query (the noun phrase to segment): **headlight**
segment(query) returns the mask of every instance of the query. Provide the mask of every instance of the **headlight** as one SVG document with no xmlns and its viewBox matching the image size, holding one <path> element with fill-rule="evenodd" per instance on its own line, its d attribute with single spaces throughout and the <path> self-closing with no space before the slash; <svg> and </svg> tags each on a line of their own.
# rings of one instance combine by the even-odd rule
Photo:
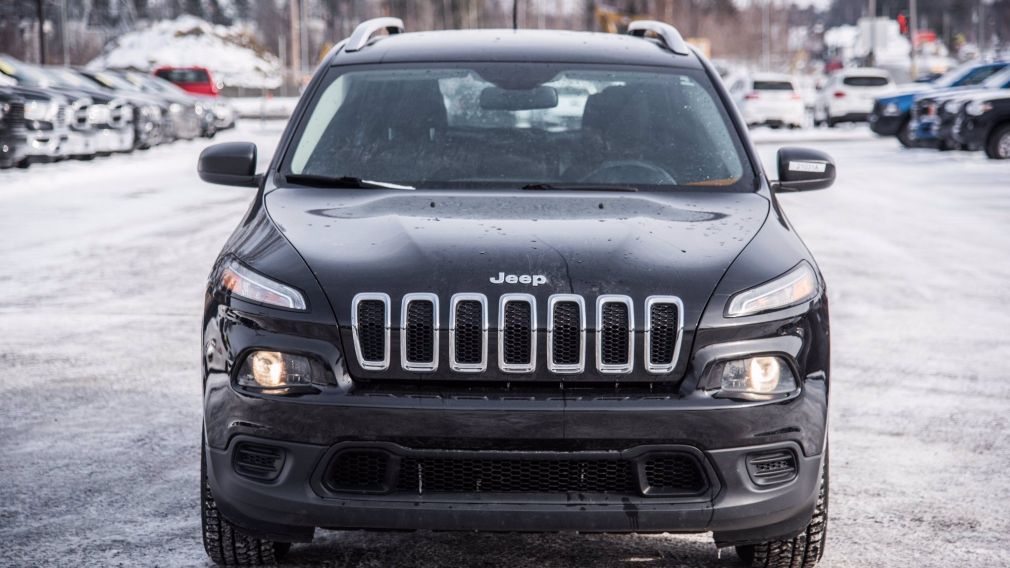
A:
<svg viewBox="0 0 1010 568">
<path fill-rule="evenodd" d="M 90 124 L 107 124 L 111 122 L 111 110 L 109 106 L 105 104 L 94 104 L 87 109 L 87 119 Z"/>
<path fill-rule="evenodd" d="M 203 115 L 205 111 L 204 107 L 200 104 L 195 104 L 194 107 L 194 111 L 197 116 L 201 116 Z"/>
<path fill-rule="evenodd" d="M 242 386 L 268 389 L 285 388 L 295 386 L 306 386 L 312 384 L 314 376 L 318 374 L 313 372 L 313 365 L 307 357 L 274 351 L 254 351 L 246 357 L 237 379 L 238 384 Z"/>
<path fill-rule="evenodd" d="M 887 116 L 896 116 L 901 114 L 901 111 L 895 103 L 888 103 L 883 110 L 883 114 Z"/>
<path fill-rule="evenodd" d="M 710 372 L 715 374 L 714 380 L 708 384 L 719 384 L 720 393 L 730 395 L 764 395 L 787 394 L 797 389 L 797 383 L 792 371 L 784 359 L 773 356 L 758 356 L 716 363 Z"/>
<path fill-rule="evenodd" d="M 53 121 L 59 112 L 59 106 L 56 102 L 34 101 L 28 102 L 25 106 L 25 119 L 35 121 Z"/>
<path fill-rule="evenodd" d="M 262 304 L 297 310 L 305 310 L 306 304 L 302 294 L 290 286 L 274 281 L 251 270 L 236 261 L 229 261 L 222 271 L 221 285 L 235 295 L 250 301 Z"/>
<path fill-rule="evenodd" d="M 965 110 L 967 114 L 974 116 L 979 116 L 991 110 L 992 108 L 992 103 L 988 101 L 973 101 L 966 106 Z"/>
<path fill-rule="evenodd" d="M 793 269 L 774 280 L 737 294 L 732 297 L 726 310 L 726 317 L 736 317 L 752 315 L 793 306 L 813 299 L 819 293 L 819 283 L 816 275 L 807 262 L 803 261 Z"/>
<path fill-rule="evenodd" d="M 5 115 L 9 110 L 11 106 L 7 103 L 2 103 L 4 104 L 0 104 L 0 120 L 2 120 Z"/>
<path fill-rule="evenodd" d="M 173 114 L 176 114 L 180 113 L 183 109 L 182 105 L 178 103 L 171 103 L 169 106 L 169 112 Z"/>
<path fill-rule="evenodd" d="M 949 100 L 951 101 L 946 102 L 944 106 L 944 110 L 949 114 L 956 114 L 960 108 L 961 104 L 961 101 L 953 100 Z"/>
</svg>

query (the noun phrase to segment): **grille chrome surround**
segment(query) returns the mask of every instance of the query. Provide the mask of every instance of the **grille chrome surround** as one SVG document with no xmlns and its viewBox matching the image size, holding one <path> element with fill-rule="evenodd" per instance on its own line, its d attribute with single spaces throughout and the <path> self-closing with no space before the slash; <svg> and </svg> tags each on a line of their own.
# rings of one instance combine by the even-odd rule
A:
<svg viewBox="0 0 1010 568">
<path fill-rule="evenodd" d="M 358 362 L 363 369 L 377 371 L 384 371 L 389 368 L 390 358 L 391 319 L 389 295 L 384 293 L 359 293 L 352 299 L 352 328 L 354 347 Z M 360 302 L 369 301 L 382 301 L 384 309 L 384 344 L 382 360 L 366 360 L 363 355 L 361 344 L 361 334 L 359 328 L 360 324 L 358 314 Z"/>
<path fill-rule="evenodd" d="M 451 298 L 449 315 L 450 319 L 449 332 L 449 360 L 450 368 L 454 371 L 464 373 L 477 373 L 486 371 L 487 367 L 488 327 L 489 329 L 488 318 L 487 299 L 485 295 L 473 293 L 456 293 Z M 480 323 L 481 358 L 477 363 L 457 362 L 456 336 L 458 332 L 457 311 L 459 304 L 468 301 L 477 301 L 481 306 Z"/>
<path fill-rule="evenodd" d="M 684 328 L 684 308 L 682 300 L 675 296 L 667 296 L 656 295 L 647 297 L 645 304 L 644 339 L 645 346 L 644 361 L 647 372 L 657 374 L 669 373 L 673 371 L 678 361 L 682 343 Z M 672 360 L 667 363 L 657 364 L 652 362 L 652 314 L 654 305 L 672 304 L 676 306 L 677 312 L 677 320 L 675 332 L 675 342 L 673 348 Z"/>
<path fill-rule="evenodd" d="M 439 362 L 439 312 L 439 300 L 437 295 L 432 293 L 411 293 L 404 295 L 401 305 L 400 340 L 400 352 L 401 366 L 404 370 L 416 372 L 427 372 L 437 370 Z M 408 357 L 408 321 L 409 305 L 416 301 L 426 301 L 432 304 L 432 361 L 410 361 Z"/>
<path fill-rule="evenodd" d="M 634 333 L 634 319 L 633 302 L 630 297 L 623 295 L 602 295 L 597 297 L 596 306 L 596 361 L 598 372 L 605 374 L 623 374 L 630 373 L 634 368 L 634 354 L 635 350 Z M 626 306 L 627 312 L 627 357 L 626 362 L 617 364 L 604 362 L 603 342 L 604 328 L 604 310 L 607 304 L 622 304 Z"/>
<path fill-rule="evenodd" d="M 501 371 L 508 373 L 527 373 L 535 371 L 537 363 L 537 314 L 535 297 L 529 294 L 515 293 L 511 293 L 500 296 L 498 319 L 498 366 Z M 520 302 L 527 303 L 530 308 L 530 317 L 528 339 L 530 343 L 530 358 L 528 363 L 507 363 L 506 358 L 506 336 L 507 332 L 506 317 L 506 308 L 508 303 Z"/>
<path fill-rule="evenodd" d="M 587 326 L 586 317 L 585 302 L 582 296 L 573 294 L 554 294 L 548 298 L 547 343 L 547 365 L 549 371 L 559 374 L 576 374 L 583 373 L 585 369 L 586 333 Z M 558 303 L 571 302 L 577 304 L 579 311 L 579 328 L 578 332 L 579 340 L 579 361 L 574 364 L 562 364 L 554 362 L 555 308 Z"/>
</svg>

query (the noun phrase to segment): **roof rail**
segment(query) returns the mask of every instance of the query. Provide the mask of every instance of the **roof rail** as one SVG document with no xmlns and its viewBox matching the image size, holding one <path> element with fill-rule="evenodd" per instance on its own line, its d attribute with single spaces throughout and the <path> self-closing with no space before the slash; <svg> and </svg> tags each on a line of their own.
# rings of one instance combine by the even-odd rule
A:
<svg viewBox="0 0 1010 568">
<path fill-rule="evenodd" d="M 402 33 L 405 31 L 404 25 L 402 19 L 391 17 L 381 17 L 367 20 L 358 25 L 346 42 L 344 49 L 345 52 L 354 52 L 359 50 L 366 46 L 373 35 L 379 31 L 384 30 L 390 35 Z"/>
<path fill-rule="evenodd" d="M 683 55 L 690 55 L 690 50 L 688 46 L 677 29 L 673 26 L 660 21 L 648 20 L 638 20 L 630 23 L 628 27 L 628 34 L 638 37 L 644 37 L 649 33 L 653 34 L 671 51 L 676 54 Z"/>
</svg>

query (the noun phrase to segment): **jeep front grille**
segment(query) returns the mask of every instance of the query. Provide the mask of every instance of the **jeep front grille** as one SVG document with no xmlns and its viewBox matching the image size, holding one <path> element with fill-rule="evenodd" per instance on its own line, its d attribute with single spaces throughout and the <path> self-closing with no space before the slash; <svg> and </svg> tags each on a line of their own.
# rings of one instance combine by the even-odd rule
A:
<svg viewBox="0 0 1010 568">
<path fill-rule="evenodd" d="M 354 337 L 355 349 L 358 361 L 362 368 L 370 370 L 385 370 L 389 368 L 390 350 L 390 332 L 391 324 L 389 307 L 390 303 L 389 295 L 383 294 L 370 294 L 366 293 L 356 295 L 352 302 L 352 326 Z"/>
<path fill-rule="evenodd" d="M 588 322 L 585 298 L 572 294 L 556 294 L 548 297 L 546 318 L 546 355 L 538 357 L 540 331 L 536 297 L 529 294 L 504 294 L 498 299 L 495 335 L 497 372 L 513 374 L 536 373 L 543 358 L 547 371 L 556 375 L 586 373 L 588 349 L 594 349 L 596 371 L 601 374 L 626 374 L 635 371 L 637 359 L 645 372 L 665 375 L 675 369 L 682 342 L 684 310 L 681 300 L 674 296 L 649 296 L 644 305 L 644 327 L 636 328 L 634 300 L 624 295 L 601 295 L 595 299 L 595 320 Z M 480 373 L 489 370 L 489 336 L 489 300 L 482 294 L 459 293 L 452 296 L 447 314 L 441 313 L 438 295 L 429 293 L 410 293 L 399 302 L 398 333 L 400 368 L 412 372 L 438 371 L 443 317 L 448 317 L 448 347 L 449 369 L 459 373 Z M 358 364 L 365 371 L 385 371 L 390 368 L 392 304 L 388 295 L 379 293 L 361 293 L 352 300 L 352 335 Z M 643 332 L 643 348 L 639 359 L 635 332 Z M 587 339 L 587 330 L 595 331 L 591 348 Z"/>
<path fill-rule="evenodd" d="M 401 311 L 402 317 L 400 343 L 402 368 L 409 371 L 432 371 L 438 368 L 438 297 L 433 294 L 416 293 L 404 295 Z"/>
</svg>

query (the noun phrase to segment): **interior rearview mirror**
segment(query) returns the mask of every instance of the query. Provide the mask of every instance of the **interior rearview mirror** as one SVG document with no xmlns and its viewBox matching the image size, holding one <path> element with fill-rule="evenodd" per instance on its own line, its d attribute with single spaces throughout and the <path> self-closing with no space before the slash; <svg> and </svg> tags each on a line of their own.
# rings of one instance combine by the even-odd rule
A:
<svg viewBox="0 0 1010 568">
<path fill-rule="evenodd" d="M 558 104 L 558 97 L 557 92 L 553 87 L 541 86 L 526 90 L 511 90 L 493 86 L 483 89 L 480 95 L 480 105 L 483 110 L 497 110 L 514 111 L 555 108 Z"/>
<path fill-rule="evenodd" d="M 255 144 L 244 142 L 230 142 L 217 144 L 207 147 L 201 152 L 198 162 L 198 172 L 201 179 L 206 182 L 216 184 L 247 187 L 258 187 L 259 179 L 255 172 L 257 161 L 257 148 Z"/>
<path fill-rule="evenodd" d="M 778 180 L 772 183 L 773 189 L 777 191 L 790 192 L 816 190 L 828 188 L 835 182 L 835 164 L 828 154 L 815 150 L 804 148 L 787 147 L 779 149 L 777 157 Z"/>
</svg>

